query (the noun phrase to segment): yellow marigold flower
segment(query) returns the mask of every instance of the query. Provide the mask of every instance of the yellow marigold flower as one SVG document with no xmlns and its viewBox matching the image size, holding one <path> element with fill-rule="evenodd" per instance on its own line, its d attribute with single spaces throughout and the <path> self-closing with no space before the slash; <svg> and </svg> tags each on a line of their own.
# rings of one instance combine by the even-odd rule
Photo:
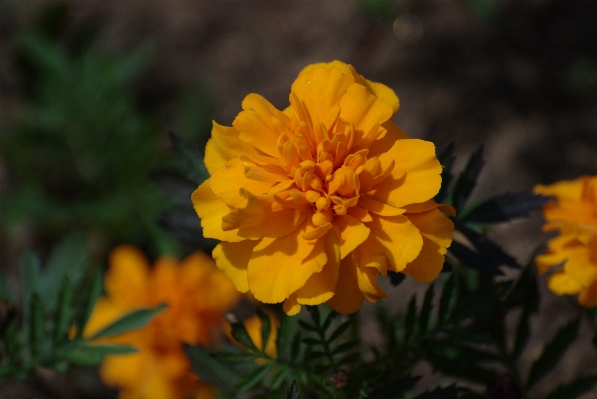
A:
<svg viewBox="0 0 597 399">
<path fill-rule="evenodd" d="M 242 103 L 242 109 L 230 128 L 213 123 L 212 135 L 205 149 L 205 164 L 211 176 L 191 195 L 195 210 L 200 218 L 205 236 L 222 240 L 213 253 L 217 264 L 232 280 L 241 292 L 251 291 L 256 299 L 265 303 L 283 303 L 287 314 L 296 314 L 302 305 L 314 305 L 326 302 L 341 313 L 350 313 L 359 309 L 364 299 L 374 301 L 387 296 L 376 282 L 379 273 L 385 276 L 388 270 L 405 273 L 420 281 L 431 281 L 441 270 L 447 247 L 451 244 L 453 225 L 442 213 L 432 199 L 440 188 L 442 167 L 436 158 L 434 145 L 426 141 L 409 138 L 390 120 L 399 108 L 398 98 L 388 86 L 369 81 L 358 75 L 352 66 L 335 61 L 327 64 L 312 64 L 303 69 L 293 84 L 289 98 L 290 106 L 281 112 L 259 94 L 249 94 Z"/>
<path fill-rule="evenodd" d="M 182 343 L 209 345 L 215 333 L 222 325 L 224 314 L 239 300 L 239 295 L 229 278 L 216 268 L 212 259 L 206 255 L 198 252 L 190 255 L 180 263 L 169 257 L 160 258 L 152 269 L 140 250 L 130 246 L 122 246 L 115 249 L 110 255 L 110 266 L 104 281 L 106 296 L 98 299 L 85 331 L 85 336 L 90 336 L 112 322 L 135 309 L 153 307 L 164 302 L 168 302 L 168 308 L 157 316 L 144 328 L 110 338 L 102 339 L 102 343 L 113 343 L 130 345 L 137 348 L 139 352 L 132 354 L 106 357 L 101 365 L 100 374 L 103 381 L 108 385 L 120 388 L 120 399 L 147 399 L 210 398 L 214 396 L 209 385 L 200 381 L 191 371 L 189 361 L 184 352 Z"/>
<path fill-rule="evenodd" d="M 270 332 L 264 351 L 263 347 L 263 341 L 262 332 L 263 324 L 261 318 L 256 314 L 244 320 L 243 323 L 251 340 L 257 349 L 262 350 L 271 358 L 277 358 L 277 351 L 276 342 L 279 325 L 279 319 L 272 313 L 267 313 L 270 321 Z M 230 325 L 227 325 L 226 332 L 230 340 L 235 343 L 239 343 L 232 337 Z"/>
<path fill-rule="evenodd" d="M 535 193 L 554 197 L 555 201 L 551 202 L 544 206 L 543 213 L 546 222 L 543 227 L 544 231 L 559 230 L 559 235 L 548 241 L 548 249 L 546 253 L 538 256 L 536 260 L 539 273 L 544 273 L 555 266 L 563 263 L 563 267 L 551 275 L 548 284 L 549 288 L 556 294 L 561 295 L 579 294 L 578 302 L 586 306 L 597 306 L 597 177 L 584 176 L 576 180 L 570 181 L 562 181 L 548 186 L 538 185 L 533 188 Z"/>
</svg>

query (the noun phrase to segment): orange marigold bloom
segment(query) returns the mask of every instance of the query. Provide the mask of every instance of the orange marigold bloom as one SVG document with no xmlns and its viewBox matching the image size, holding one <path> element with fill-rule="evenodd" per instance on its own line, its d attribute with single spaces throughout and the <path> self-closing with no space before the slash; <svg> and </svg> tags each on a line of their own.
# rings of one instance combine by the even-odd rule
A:
<svg viewBox="0 0 597 399">
<path fill-rule="evenodd" d="M 251 291 L 256 299 L 265 303 L 283 303 L 287 314 L 296 314 L 302 305 L 314 305 L 326 302 L 341 313 L 350 313 L 359 309 L 364 299 L 374 301 L 387 296 L 375 281 L 380 273 L 385 276 L 388 270 L 405 273 L 420 281 L 431 281 L 441 270 L 447 247 L 451 244 L 453 225 L 442 213 L 432 199 L 440 189 L 442 167 L 436 158 L 434 145 L 426 141 L 409 138 L 390 120 L 399 108 L 398 98 L 388 86 L 363 79 L 351 65 L 336 61 L 326 64 L 312 64 L 302 70 L 292 86 L 289 98 L 290 106 L 281 112 L 259 94 L 249 94 L 242 103 L 242 109 L 230 128 L 213 123 L 212 135 L 205 149 L 205 164 L 211 176 L 191 196 L 205 236 L 222 240 L 213 253 L 217 264 L 232 280 L 241 292 Z"/>
<path fill-rule="evenodd" d="M 544 206 L 543 213 L 546 222 L 543 227 L 544 231 L 559 230 L 559 235 L 548 241 L 548 251 L 544 254 L 537 256 L 536 261 L 539 273 L 543 273 L 555 266 L 563 263 L 563 267 L 551 275 L 548 284 L 549 288 L 555 293 L 559 295 L 579 294 L 578 302 L 586 306 L 597 306 L 597 177 L 584 176 L 576 180 L 558 182 L 548 186 L 538 185 L 533 188 L 535 193 L 554 197 L 555 201 L 551 202 Z"/>
<path fill-rule="evenodd" d="M 85 335 L 90 336 L 112 322 L 135 309 L 153 307 L 164 302 L 168 303 L 168 308 L 157 316 L 144 328 L 102 340 L 102 343 L 126 344 L 138 348 L 135 354 L 107 356 L 101 365 L 100 374 L 103 381 L 108 385 L 120 388 L 120 399 L 147 399 L 210 398 L 214 396 L 209 385 L 200 381 L 191 371 L 189 361 L 184 352 L 182 343 L 207 345 L 211 343 L 215 332 L 222 326 L 224 314 L 239 300 L 239 294 L 227 276 L 215 267 L 213 260 L 209 256 L 198 252 L 190 255 L 180 263 L 169 257 L 160 258 L 152 269 L 143 254 L 132 246 L 120 246 L 110 254 L 110 266 L 104 281 L 106 296 L 98 299 L 85 331 Z"/>
</svg>

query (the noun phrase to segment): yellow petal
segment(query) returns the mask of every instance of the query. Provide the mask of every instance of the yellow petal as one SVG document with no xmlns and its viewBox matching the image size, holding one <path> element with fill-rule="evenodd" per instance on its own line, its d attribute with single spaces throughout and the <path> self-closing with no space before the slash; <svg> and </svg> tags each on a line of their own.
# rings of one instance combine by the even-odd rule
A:
<svg viewBox="0 0 597 399">
<path fill-rule="evenodd" d="M 331 232 L 326 235 L 326 245 L 327 261 L 321 272 L 313 274 L 307 281 L 304 286 L 297 291 L 297 303 L 304 305 L 317 305 L 325 302 L 333 296 L 338 278 L 338 273 L 340 262 L 340 245 L 337 237 L 335 233 Z"/>
<path fill-rule="evenodd" d="M 332 126 L 337 116 L 330 112 L 342 97 L 353 80 L 351 76 L 344 74 L 336 67 L 315 66 L 306 72 L 299 75 L 293 84 L 291 89 L 290 102 L 298 117 L 309 124 L 311 128 L 314 126 L 319 126 L 322 122 L 328 129 Z"/>
<path fill-rule="evenodd" d="M 377 280 L 379 272 L 376 268 L 370 267 L 364 267 L 359 265 L 357 268 L 357 276 L 359 288 L 366 299 L 371 302 L 375 302 L 382 298 L 387 298 L 387 296 L 383 290 L 377 285 Z"/>
<path fill-rule="evenodd" d="M 244 240 L 245 238 L 238 236 L 236 230 L 226 231 L 222 230 L 222 218 L 226 215 L 233 209 L 229 206 L 220 198 L 214 194 L 211 185 L 211 179 L 206 179 L 193 193 L 191 197 L 195 210 L 201 221 L 201 225 L 203 229 L 203 235 L 207 238 L 213 238 L 224 241 L 236 242 Z"/>
<path fill-rule="evenodd" d="M 307 213 L 294 209 L 285 207 L 276 202 L 273 195 L 265 194 L 253 194 L 241 188 L 240 192 L 246 199 L 246 203 L 244 207 L 233 210 L 222 218 L 222 227 L 225 231 L 238 229 L 238 235 L 245 238 L 254 239 L 266 237 L 281 237 L 295 230 L 307 217 Z"/>
<path fill-rule="evenodd" d="M 399 104 L 399 99 L 393 90 L 387 86 L 381 83 L 373 82 L 369 80 L 365 79 L 367 86 L 372 93 L 390 105 L 394 114 L 398 111 L 400 103 Z"/>
<path fill-rule="evenodd" d="M 264 238 L 254 249 L 248 264 L 248 280 L 250 289 L 257 300 L 266 303 L 279 303 L 303 286 L 312 274 L 320 272 L 327 261 L 325 237 L 312 241 L 308 241 L 301 238 L 306 228 L 308 220 L 301 226 L 285 236 L 277 238 Z"/>
<path fill-rule="evenodd" d="M 354 123 L 355 135 L 353 146 L 355 151 L 361 149 L 361 142 L 366 134 L 374 127 L 378 129 L 380 125 L 389 120 L 392 116 L 392 109 L 390 105 L 369 93 L 366 87 L 355 83 L 349 86 L 345 94 L 340 101 L 341 112 L 340 113 L 340 118 Z M 366 142 L 364 147 L 369 147 L 370 142 Z M 374 141 L 377 135 L 370 140 Z"/>
<path fill-rule="evenodd" d="M 242 103 L 242 107 L 243 111 L 239 113 L 233 122 L 233 127 L 237 129 L 240 139 L 250 144 L 255 148 L 270 156 L 275 157 L 279 156 L 276 144 L 280 133 L 277 129 L 277 126 L 283 126 L 289 122 L 289 118 L 276 108 L 264 98 L 260 95 L 252 93 L 245 97 Z M 273 118 L 280 122 L 274 127 Z"/>
<path fill-rule="evenodd" d="M 407 265 L 403 272 L 421 282 L 425 282 L 430 281 L 436 278 L 442 269 L 446 252 L 452 241 L 452 233 L 454 229 L 454 225 L 451 220 L 447 218 L 437 209 L 433 209 L 429 211 L 415 214 L 407 214 L 410 221 L 418 228 L 422 235 L 423 239 L 423 245 L 420 253 L 416 259 Z"/>
<path fill-rule="evenodd" d="M 259 194 L 266 193 L 276 183 L 270 182 L 266 182 L 249 179 L 245 177 L 245 167 L 239 158 L 235 158 L 225 163 L 227 164 L 215 171 L 210 179 L 212 192 L 229 205 L 233 207 L 241 207 L 245 199 L 239 192 L 241 188 L 253 193 Z"/>
<path fill-rule="evenodd" d="M 580 293 L 583 289 L 582 285 L 568 275 L 564 271 L 559 271 L 550 276 L 548 283 L 548 286 L 550 290 L 558 295 L 567 295 L 576 294 Z"/>
<path fill-rule="evenodd" d="M 253 157 L 261 156 L 255 148 L 248 143 L 240 140 L 238 131 L 233 127 L 228 127 L 217 124 L 214 120 L 210 139 L 206 145 L 204 161 L 206 167 L 210 174 L 212 174 L 221 167 L 225 165 L 227 161 L 245 155 Z"/>
<path fill-rule="evenodd" d="M 299 313 L 301 309 L 301 305 L 297 303 L 297 298 L 298 292 L 296 292 L 292 294 L 284 301 L 283 305 L 283 309 L 286 314 L 290 316 L 293 316 Z"/>
<path fill-rule="evenodd" d="M 597 282 L 593 282 L 589 287 L 582 292 L 578 299 L 579 303 L 585 306 L 589 307 L 593 307 L 597 306 Z"/>
<path fill-rule="evenodd" d="M 340 264 L 339 274 L 334 296 L 327 302 L 333 309 L 342 314 L 348 314 L 356 312 L 361 306 L 364 299 L 364 296 L 359 287 L 357 273 L 357 264 L 353 253 L 342 260 Z"/>
<path fill-rule="evenodd" d="M 559 200 L 579 201 L 582 197 L 585 183 L 585 177 L 570 181 L 562 181 L 549 185 L 536 185 L 533 189 L 533 193 L 542 195 L 555 197 Z"/>
<path fill-rule="evenodd" d="M 373 263 L 371 264 L 379 263 L 370 257 L 384 255 L 389 261 L 388 269 L 398 272 L 403 270 L 407 264 L 413 261 L 419 254 L 423 245 L 423 239 L 418 229 L 410 221 L 406 216 L 383 217 L 372 215 L 373 221 L 367 224 L 371 231 L 368 238 L 359 248 L 361 254 L 367 254 L 363 260 L 366 264 Z"/>
<path fill-rule="evenodd" d="M 395 161 L 395 165 L 390 175 L 372 188 L 367 195 L 380 202 L 399 208 L 409 204 L 421 203 L 427 201 L 435 196 L 441 187 L 441 175 L 442 167 L 435 155 L 435 146 L 431 142 L 415 139 L 406 139 L 397 141 L 389 151 L 379 156 L 383 169 L 389 166 L 391 162 Z"/>
<path fill-rule="evenodd" d="M 392 206 L 386 204 L 365 196 L 361 196 L 358 203 L 361 207 L 368 210 L 368 211 L 381 216 L 396 216 L 404 214 L 406 211 L 406 209 L 396 208 Z"/>
<path fill-rule="evenodd" d="M 585 287 L 587 287 L 595 281 L 597 281 L 597 266 L 590 261 L 588 251 L 587 250 L 574 253 L 564 264 L 564 272 L 573 279 L 581 284 Z"/>
<path fill-rule="evenodd" d="M 369 146 L 369 157 L 378 156 L 390 150 L 397 140 L 408 139 L 410 137 L 400 129 L 396 124 L 389 120 L 381 125 L 382 128 L 386 129 L 386 134 L 374 142 Z"/>
<path fill-rule="evenodd" d="M 369 228 L 363 223 L 351 216 L 347 215 L 335 215 L 333 221 L 333 228 L 338 238 L 340 247 L 341 258 L 344 258 L 367 239 L 370 233 Z"/>
<path fill-rule="evenodd" d="M 247 272 L 248 263 L 254 248 L 259 242 L 255 240 L 246 240 L 238 243 L 222 242 L 215 247 L 213 251 L 213 256 L 217 266 L 221 270 L 231 279 L 238 291 L 244 293 L 249 290 Z"/>
<path fill-rule="evenodd" d="M 148 283 L 149 264 L 146 257 L 137 249 L 132 246 L 124 245 L 118 247 L 111 252 L 109 261 L 110 265 L 109 269 L 104 278 L 104 284 L 107 295 L 114 301 L 122 306 L 132 308 L 144 304 L 146 291 Z"/>
</svg>

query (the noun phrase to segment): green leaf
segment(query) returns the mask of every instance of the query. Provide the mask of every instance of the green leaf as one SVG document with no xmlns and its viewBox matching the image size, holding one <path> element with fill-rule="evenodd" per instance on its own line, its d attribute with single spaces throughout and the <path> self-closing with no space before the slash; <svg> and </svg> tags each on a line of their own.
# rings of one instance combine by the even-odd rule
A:
<svg viewBox="0 0 597 399">
<path fill-rule="evenodd" d="M 580 324 L 580 319 L 576 318 L 564 326 L 559 329 L 553 340 L 546 345 L 540 357 L 532 365 L 527 384 L 527 388 L 529 389 L 533 386 L 555 366 L 571 343 L 575 341 L 577 337 Z"/>
<path fill-rule="evenodd" d="M 440 299 L 438 315 L 438 323 L 442 324 L 448 320 L 451 314 L 453 308 L 456 303 L 457 299 L 457 283 L 458 281 L 454 273 L 451 273 L 448 279 L 443 286 L 442 295 Z"/>
<path fill-rule="evenodd" d="M 236 393 L 244 393 L 248 391 L 259 384 L 262 383 L 265 377 L 268 373 L 272 367 L 273 363 L 269 363 L 266 365 L 258 368 L 245 377 L 235 388 Z"/>
<path fill-rule="evenodd" d="M 102 291 L 102 274 L 98 266 L 92 270 L 90 277 L 83 286 L 82 293 L 81 305 L 77 314 L 76 319 L 77 332 L 76 337 L 79 338 L 82 336 L 84 329 L 91 314 L 97 300 L 100 296 Z"/>
<path fill-rule="evenodd" d="M 262 331 L 261 329 L 262 341 L 263 349 L 265 352 L 265 348 L 267 344 L 269 338 L 271 327 L 270 319 L 268 315 L 264 313 L 261 309 L 256 309 L 256 313 L 261 320 L 262 322 Z"/>
<path fill-rule="evenodd" d="M 292 351 L 294 347 L 293 340 L 299 328 L 296 317 L 290 317 L 283 313 L 279 318 L 280 324 L 278 330 L 278 334 L 276 338 L 276 346 L 278 350 L 278 357 L 285 358 L 295 359 L 298 352 L 293 354 Z M 298 350 L 300 346 L 300 341 L 299 341 L 296 349 Z"/>
<path fill-rule="evenodd" d="M 300 399 L 300 395 L 301 391 L 297 388 L 295 379 L 293 380 L 290 387 L 286 392 L 286 394 L 285 399 Z"/>
<path fill-rule="evenodd" d="M 483 157 L 483 145 L 480 145 L 472 154 L 467 163 L 463 172 L 458 177 L 455 183 L 453 193 L 453 200 L 452 204 L 458 213 L 462 210 L 464 206 L 475 186 L 479 175 L 484 164 Z"/>
<path fill-rule="evenodd" d="M 540 209 L 551 200 L 551 198 L 524 192 L 512 193 L 508 192 L 486 200 L 468 211 L 458 219 L 464 222 L 477 223 L 489 223 L 504 222 L 527 216 L 533 211 Z"/>
<path fill-rule="evenodd" d="M 29 251 L 24 254 L 21 260 L 20 265 L 21 271 L 21 275 L 23 279 L 25 294 L 25 298 L 29 298 L 33 293 L 39 293 L 39 278 L 41 270 L 40 262 L 38 258 L 33 252 Z"/>
<path fill-rule="evenodd" d="M 401 378 L 386 384 L 376 389 L 370 399 L 391 399 L 403 397 L 405 393 L 413 389 L 421 377 L 409 377 L 405 378 Z"/>
<path fill-rule="evenodd" d="M 442 181 L 440 190 L 433 200 L 439 203 L 444 203 L 448 198 L 449 193 L 451 184 L 454 177 L 451 170 L 455 157 L 453 156 L 453 152 L 455 144 L 456 143 L 452 140 L 442 149 L 438 155 L 438 159 L 443 167 L 441 175 Z"/>
<path fill-rule="evenodd" d="M 417 309 L 416 302 L 416 295 L 413 295 L 409 301 L 407 312 L 404 323 L 405 329 L 405 337 L 404 342 L 408 342 L 409 338 L 413 335 L 416 318 Z"/>
<path fill-rule="evenodd" d="M 454 384 L 447 387 L 438 387 L 432 391 L 423 393 L 415 397 L 415 399 L 459 399 L 464 397 L 462 396 L 469 392 L 469 389 L 458 387 Z"/>
<path fill-rule="evenodd" d="M 173 148 L 182 167 L 186 174 L 186 176 L 189 180 L 197 185 L 201 184 L 210 176 L 205 166 L 203 156 L 200 152 L 191 148 L 189 144 L 173 132 L 169 132 L 168 134 Z"/>
<path fill-rule="evenodd" d="M 423 334 L 427 332 L 430 324 L 431 313 L 432 309 L 432 303 L 434 295 L 434 285 L 435 284 L 431 283 L 426 291 L 420 315 L 419 316 L 419 324 L 420 332 Z"/>
<path fill-rule="evenodd" d="M 320 326 L 320 315 L 318 306 L 307 306 L 307 309 L 310 315 L 313 322 L 313 325 L 317 327 Z"/>
<path fill-rule="evenodd" d="M 184 345 L 185 351 L 191 362 L 191 367 L 199 376 L 202 381 L 213 384 L 226 390 L 231 391 L 238 380 L 236 373 L 228 366 L 223 364 L 212 356 L 205 348 L 199 345 Z"/>
<path fill-rule="evenodd" d="M 143 327 L 158 313 L 166 309 L 168 305 L 163 303 L 154 308 L 144 309 L 138 309 L 129 313 L 90 337 L 90 340 L 117 335 L 126 332 Z"/>
<path fill-rule="evenodd" d="M 95 366 L 102 362 L 104 356 L 109 355 L 122 355 L 136 353 L 138 349 L 124 345 L 89 345 L 83 340 L 84 344 L 77 343 L 69 345 L 68 344 L 56 350 L 55 355 L 60 359 L 65 359 L 75 364 L 86 366 Z"/>
<path fill-rule="evenodd" d="M 317 332 L 317 328 L 308 323 L 303 321 L 304 320 L 298 320 L 298 324 L 302 329 L 313 332 Z"/>
<path fill-rule="evenodd" d="M 350 327 L 351 323 L 350 321 L 346 321 L 336 328 L 333 333 L 332 333 L 328 339 L 328 342 L 331 343 L 333 342 L 345 333 Z"/>
<path fill-rule="evenodd" d="M 44 310 L 44 305 L 39 295 L 33 294 L 30 305 L 29 325 L 30 327 L 29 334 L 32 356 L 35 357 L 40 354 L 45 335 Z"/>
<path fill-rule="evenodd" d="M 597 376 L 585 376 L 577 379 L 567 384 L 558 386 L 553 392 L 548 395 L 546 399 L 575 399 L 586 392 L 592 389 L 597 383 Z"/>
<path fill-rule="evenodd" d="M 329 313 L 324 320 L 323 324 L 321 326 L 321 330 L 325 333 L 328 329 L 332 323 L 336 318 L 338 314 L 338 313 L 331 309 Z"/>
<path fill-rule="evenodd" d="M 331 354 L 332 356 L 344 353 L 345 352 L 349 351 L 357 347 L 359 347 L 358 346 L 360 342 L 358 341 L 352 341 L 341 344 L 337 348 L 333 350 Z"/>
<path fill-rule="evenodd" d="M 231 325 L 231 334 L 235 340 L 248 349 L 255 351 L 259 351 L 257 347 L 256 347 L 246 329 L 246 328 L 242 322 L 232 322 Z M 265 349 L 265 343 L 264 346 Z"/>
<path fill-rule="evenodd" d="M 73 312 L 71 308 L 71 302 L 73 294 L 73 288 L 69 278 L 65 276 L 62 282 L 62 286 L 60 290 L 57 309 L 55 314 L 54 337 L 54 342 L 56 343 L 66 339 L 66 335 L 71 324 L 72 324 Z"/>
</svg>

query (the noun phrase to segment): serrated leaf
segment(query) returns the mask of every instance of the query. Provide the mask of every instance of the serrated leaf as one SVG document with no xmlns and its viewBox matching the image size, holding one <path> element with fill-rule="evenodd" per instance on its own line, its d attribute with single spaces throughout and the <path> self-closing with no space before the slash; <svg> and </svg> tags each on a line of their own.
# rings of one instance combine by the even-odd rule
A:
<svg viewBox="0 0 597 399">
<path fill-rule="evenodd" d="M 335 341 L 347 331 L 350 327 L 351 323 L 350 321 L 346 321 L 336 328 L 329 337 L 328 340 L 329 343 L 333 343 Z"/>
<path fill-rule="evenodd" d="M 327 353 L 320 351 L 316 351 L 312 350 L 314 351 L 309 351 L 307 357 L 308 355 L 309 360 L 316 360 L 322 358 L 327 357 Z"/>
<path fill-rule="evenodd" d="M 261 383 L 272 367 L 273 363 L 269 363 L 266 365 L 258 368 L 243 378 L 243 379 L 240 383 L 236 385 L 235 390 L 238 393 L 244 393 L 250 390 L 256 386 Z"/>
<path fill-rule="evenodd" d="M 322 346 L 323 344 L 320 340 L 312 338 L 304 338 L 303 340 L 302 338 L 302 343 L 303 343 L 309 346 L 313 346 L 317 345 Z"/>
<path fill-rule="evenodd" d="M 92 270 L 88 280 L 83 285 L 81 302 L 81 306 L 76 317 L 76 325 L 77 327 L 76 338 L 80 338 L 82 336 L 84 329 L 96 303 L 102 292 L 102 274 L 98 266 Z"/>
<path fill-rule="evenodd" d="M 351 350 L 357 347 L 359 347 L 358 346 L 360 342 L 358 341 L 351 341 L 342 344 L 332 351 L 331 355 L 334 356 Z"/>
<path fill-rule="evenodd" d="M 558 330 L 556 335 L 553 340 L 546 345 L 541 355 L 533 364 L 530 371 L 527 386 L 529 389 L 533 386 L 555 366 L 571 343 L 575 341 L 577 337 L 580 323 L 580 319 L 576 318 Z"/>
<path fill-rule="evenodd" d="M 55 354 L 58 358 L 65 359 L 73 363 L 84 366 L 96 366 L 102 361 L 104 356 L 111 355 L 124 355 L 138 352 L 136 348 L 125 345 L 87 345 L 71 344 L 57 349 Z"/>
<path fill-rule="evenodd" d="M 466 379 L 483 384 L 485 384 L 493 378 L 495 377 L 495 373 L 482 368 L 477 365 L 467 361 L 466 359 L 450 359 L 437 356 L 429 359 L 435 369 L 439 370 L 447 375 Z"/>
<path fill-rule="evenodd" d="M 307 309 L 311 317 L 314 326 L 320 326 L 320 315 L 318 306 L 307 306 Z"/>
<path fill-rule="evenodd" d="M 39 277 L 41 272 L 41 268 L 39 259 L 33 252 L 29 251 L 22 256 L 20 263 L 20 268 L 21 274 L 23 281 L 25 293 L 25 298 L 30 297 L 34 293 L 39 293 Z"/>
<path fill-rule="evenodd" d="M 263 350 L 265 350 L 270 335 L 271 325 L 269 316 L 266 314 L 260 309 L 256 309 L 256 313 L 262 323 L 261 335 L 262 339 Z"/>
<path fill-rule="evenodd" d="M 235 322 L 231 324 L 231 334 L 234 339 L 246 348 L 255 351 L 260 351 L 255 345 L 248 332 L 243 322 Z M 263 347 L 265 349 L 265 342 Z"/>
<path fill-rule="evenodd" d="M 495 264 L 496 266 L 505 265 L 516 268 L 520 268 L 518 261 L 513 257 L 505 252 L 496 244 L 489 240 L 486 236 L 464 226 L 458 225 L 458 230 L 466 236 L 466 237 L 473 245 L 477 250 L 479 254 L 485 258 L 487 263 Z"/>
<path fill-rule="evenodd" d="M 285 399 L 300 399 L 300 395 L 301 391 L 297 388 L 296 382 L 297 381 L 293 380 L 290 387 L 286 392 L 286 394 Z"/>
<path fill-rule="evenodd" d="M 484 165 L 483 154 L 483 145 L 480 145 L 471 155 L 462 173 L 458 177 L 455 183 L 452 195 L 453 200 L 452 203 L 458 214 L 463 208 L 465 204 L 476 185 L 478 177 Z"/>
<path fill-rule="evenodd" d="M 431 283 L 425 293 L 424 299 L 420 315 L 419 316 L 419 328 L 422 334 L 427 333 L 430 323 L 431 314 L 432 308 L 432 303 L 434 295 L 434 285 L 435 284 Z"/>
<path fill-rule="evenodd" d="M 199 376 L 202 381 L 213 384 L 226 390 L 231 391 L 238 381 L 238 377 L 229 366 L 225 365 L 213 358 L 205 348 L 199 345 L 192 346 L 184 344 L 184 349 L 191 363 L 191 367 Z"/>
<path fill-rule="evenodd" d="M 456 296 L 457 294 L 457 280 L 454 274 L 452 273 L 444 284 L 442 291 L 442 295 L 440 299 L 438 315 L 438 323 L 442 323 L 446 322 L 449 318 L 452 310 L 457 300 Z"/>
<path fill-rule="evenodd" d="M 143 327 L 156 315 L 166 309 L 168 305 L 165 302 L 153 308 L 137 309 L 127 314 L 101 330 L 88 339 L 93 340 L 100 338 L 109 337 Z"/>
<path fill-rule="evenodd" d="M 188 179 L 197 185 L 201 185 L 206 179 L 210 177 L 209 173 L 206 168 L 204 163 L 203 156 L 200 152 L 191 148 L 189 144 L 173 132 L 169 132 L 168 135 L 173 148 Z"/>
<path fill-rule="evenodd" d="M 392 286 L 396 287 L 406 279 L 406 275 L 405 274 L 391 271 L 388 271 L 388 277 L 390 278 L 390 282 Z"/>
<path fill-rule="evenodd" d="M 413 295 L 409 301 L 407 312 L 405 318 L 404 324 L 405 328 L 405 342 L 408 342 L 409 338 L 413 335 L 415 322 L 416 318 L 417 309 L 416 302 L 416 295 Z"/>
<path fill-rule="evenodd" d="M 597 376 L 585 376 L 577 379 L 567 384 L 558 386 L 553 392 L 548 395 L 546 399 L 575 399 L 581 395 L 592 389 L 597 383 Z"/>
<path fill-rule="evenodd" d="M 293 347 L 292 340 L 299 328 L 294 317 L 287 316 L 286 314 L 281 314 L 279 320 L 280 324 L 278 330 L 278 334 L 276 338 L 276 345 L 278 352 L 278 356 L 282 358 L 289 358 L 293 359 L 296 357 L 291 355 L 291 351 Z"/>
<path fill-rule="evenodd" d="M 473 294 L 465 300 L 458 303 L 451 318 L 452 321 L 458 322 L 473 317 L 496 303 L 504 296 L 506 287 L 493 284 L 491 292 L 481 291 Z"/>
<path fill-rule="evenodd" d="M 253 362 L 257 358 L 256 354 L 252 353 L 240 352 L 218 352 L 213 354 L 213 358 L 221 362 L 234 364 L 246 362 Z"/>
<path fill-rule="evenodd" d="M 72 320 L 74 315 L 71 306 L 71 302 L 73 294 L 73 288 L 70 280 L 68 276 L 64 276 L 59 295 L 58 303 L 55 315 L 54 336 L 54 342 L 56 343 L 66 339 L 67 332 L 72 323 Z"/>
<path fill-rule="evenodd" d="M 317 328 L 308 323 L 303 321 L 304 320 L 298 320 L 298 324 L 302 329 L 313 332 L 317 332 Z"/>
<path fill-rule="evenodd" d="M 551 197 L 546 197 L 525 192 L 518 192 L 516 193 L 506 192 L 483 202 L 473 208 L 462 215 L 459 219 L 465 222 L 478 223 L 493 223 L 510 221 L 519 218 L 528 216 L 533 211 L 540 209 L 552 199 Z"/>
<path fill-rule="evenodd" d="M 338 314 L 338 313 L 331 309 L 329 313 L 324 320 L 323 324 L 321 326 L 321 330 L 325 333 L 328 329 L 332 323 L 336 318 Z"/>
</svg>

